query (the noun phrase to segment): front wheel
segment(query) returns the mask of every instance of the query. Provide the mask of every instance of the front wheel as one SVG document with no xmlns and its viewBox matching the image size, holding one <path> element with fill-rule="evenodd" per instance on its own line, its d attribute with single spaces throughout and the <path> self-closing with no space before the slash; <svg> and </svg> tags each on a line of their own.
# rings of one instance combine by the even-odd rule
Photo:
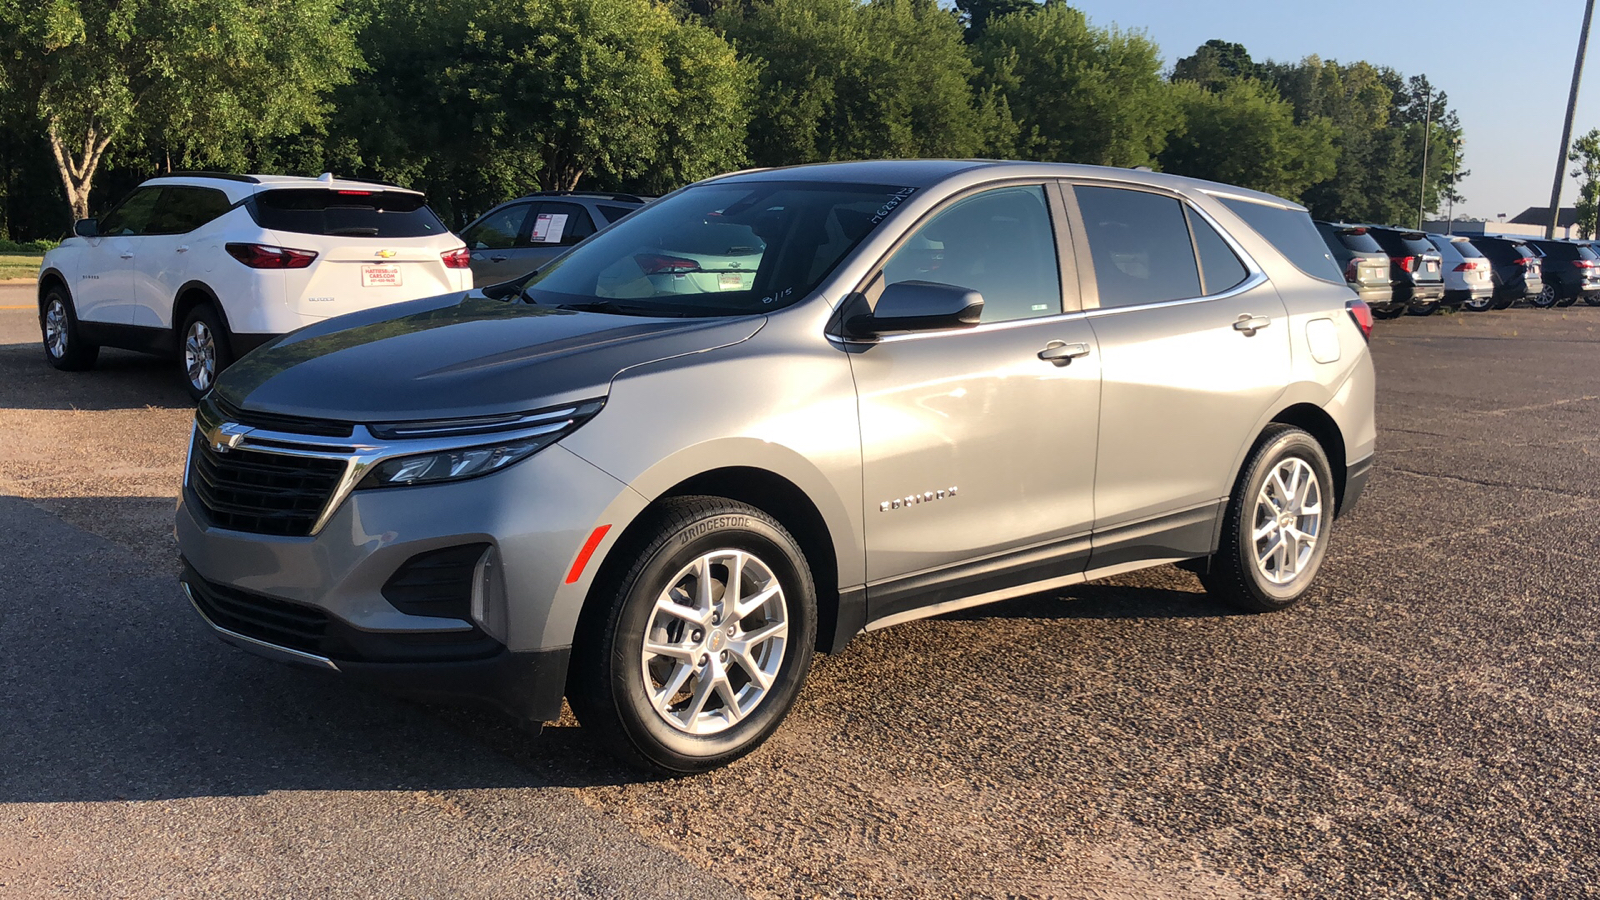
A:
<svg viewBox="0 0 1600 900">
<path fill-rule="evenodd" d="M 191 396 L 197 400 L 212 387 L 218 374 L 232 363 L 231 345 L 228 334 L 211 305 L 200 305 L 190 312 L 184 323 L 181 341 L 181 357 L 186 385 Z"/>
<path fill-rule="evenodd" d="M 603 572 L 575 643 L 568 698 L 582 725 L 608 750 L 626 762 L 670 775 L 695 774 L 725 765 L 753 751 L 776 730 L 793 704 L 810 667 L 817 620 L 815 590 L 806 558 L 794 538 L 772 516 L 747 505 L 716 497 L 683 497 L 669 501 L 613 552 L 627 562 Z"/>
<path fill-rule="evenodd" d="M 1264 434 L 1247 463 L 1226 509 L 1222 542 L 1201 580 L 1209 593 L 1252 613 L 1275 611 L 1294 605 L 1309 588 L 1325 555 L 1335 506 L 1334 485 L 1329 464 L 1321 445 L 1304 430 L 1285 425 L 1274 425 Z"/>
<path fill-rule="evenodd" d="M 43 346 L 47 362 L 52 366 L 63 371 L 83 371 L 93 368 L 98 358 L 100 347 L 83 341 L 72 302 L 63 288 L 53 287 L 46 294 L 40 309 L 40 322 Z"/>
</svg>

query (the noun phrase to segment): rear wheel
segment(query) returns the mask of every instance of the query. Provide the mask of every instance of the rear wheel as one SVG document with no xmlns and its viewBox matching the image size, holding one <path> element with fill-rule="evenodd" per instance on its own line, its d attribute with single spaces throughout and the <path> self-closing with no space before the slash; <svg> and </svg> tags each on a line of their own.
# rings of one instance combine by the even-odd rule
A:
<svg viewBox="0 0 1600 900">
<path fill-rule="evenodd" d="M 1403 305 L 1383 309 L 1373 308 L 1372 313 L 1375 319 L 1395 319 L 1402 315 L 1406 312 L 1407 307 Z"/>
<path fill-rule="evenodd" d="M 1296 603 L 1310 587 L 1325 554 L 1335 506 L 1334 485 L 1326 455 L 1316 440 L 1303 430 L 1285 425 L 1272 425 L 1261 438 L 1245 467 L 1225 514 L 1223 541 L 1201 578 L 1208 592 L 1248 612 L 1279 611 Z"/>
<path fill-rule="evenodd" d="M 687 497 L 670 500 L 643 525 L 642 537 L 614 550 L 633 562 L 609 583 L 599 583 L 575 644 L 568 698 L 581 723 L 605 749 L 627 762 L 674 776 L 701 772 L 725 765 L 755 749 L 775 731 L 790 709 L 809 670 L 816 631 L 816 594 L 805 557 L 792 536 L 768 514 L 744 504 L 715 497 Z"/>
<path fill-rule="evenodd" d="M 1409 305 L 1406 310 L 1407 314 L 1415 316 L 1431 316 L 1440 309 L 1440 303 L 1436 302 L 1423 302 Z"/>
<path fill-rule="evenodd" d="M 1600 306 L 1600 293 L 1585 293 L 1584 300 L 1587 305 L 1594 306 Z"/>
<path fill-rule="evenodd" d="M 1487 311 L 1495 305 L 1495 298 L 1491 296 L 1475 297 L 1463 301 L 1462 307 L 1467 310 L 1477 312 Z"/>
<path fill-rule="evenodd" d="M 198 400 L 214 385 L 216 377 L 233 361 L 230 338 L 215 311 L 209 304 L 203 304 L 191 310 L 185 321 L 181 338 L 181 359 L 186 385 L 191 396 Z"/>
<path fill-rule="evenodd" d="M 1539 293 L 1528 298 L 1528 302 L 1536 308 L 1546 309 L 1554 306 L 1559 299 L 1554 285 L 1544 284 Z"/>
<path fill-rule="evenodd" d="M 66 371 L 83 371 L 91 368 L 96 364 L 100 347 L 83 341 L 72 302 L 65 289 L 58 286 L 47 291 L 40 309 L 40 321 L 43 346 L 47 361 L 55 368 Z"/>
</svg>

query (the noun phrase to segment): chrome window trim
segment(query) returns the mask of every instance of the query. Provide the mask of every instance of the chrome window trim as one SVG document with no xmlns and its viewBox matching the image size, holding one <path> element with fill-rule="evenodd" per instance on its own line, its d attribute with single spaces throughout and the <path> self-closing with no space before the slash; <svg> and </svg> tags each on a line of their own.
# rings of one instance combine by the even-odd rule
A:
<svg viewBox="0 0 1600 900">
<path fill-rule="evenodd" d="M 896 333 L 870 339 L 846 338 L 835 335 L 828 336 L 834 343 L 852 346 L 870 346 L 914 340 L 920 340 L 1005 330 L 1083 319 L 1088 311 L 1076 310 L 1042 317 L 1025 318 L 978 324 L 970 327 Z"/>
<path fill-rule="evenodd" d="M 194 434 L 212 446 L 225 442 L 229 448 L 283 456 L 340 461 L 346 463 L 344 471 L 306 537 L 315 538 L 374 466 L 389 459 L 437 453 L 546 436 L 572 427 L 578 422 L 577 411 L 584 404 L 576 404 L 568 408 L 526 416 L 522 421 L 536 424 L 428 438 L 379 439 L 368 425 L 355 423 L 351 437 L 336 438 L 252 428 L 232 435 L 230 441 L 222 442 L 220 430 L 226 421 L 210 421 L 204 406 L 197 412 Z M 184 488 L 188 488 L 191 459 L 185 458 Z M 190 445 L 191 457 L 194 443 L 192 437 Z"/>
<path fill-rule="evenodd" d="M 1134 312 L 1229 299 L 1268 283 L 1267 276 L 1258 271 L 1252 273 L 1243 281 L 1228 290 L 1215 294 L 1120 307 L 1098 307 L 1084 312 L 1088 317 L 1095 318 L 1122 313 Z"/>
</svg>

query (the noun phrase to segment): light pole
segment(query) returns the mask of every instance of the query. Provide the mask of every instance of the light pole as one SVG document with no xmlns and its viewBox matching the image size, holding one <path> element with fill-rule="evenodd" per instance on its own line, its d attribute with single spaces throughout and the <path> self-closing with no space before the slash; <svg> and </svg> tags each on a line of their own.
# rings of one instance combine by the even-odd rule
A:
<svg viewBox="0 0 1600 900">
<path fill-rule="evenodd" d="M 1550 218 L 1545 231 L 1545 239 L 1553 239 L 1559 218 L 1559 206 L 1561 189 L 1566 167 L 1572 128 L 1587 43 L 1595 4 L 1595 0 L 1587 0 L 1584 17 L 1576 54 L 1560 148 L 1550 203 Z"/>
<path fill-rule="evenodd" d="M 1417 223 L 1418 231 L 1422 230 L 1423 224 L 1427 172 L 1429 140 L 1431 129 L 1431 112 L 1432 98 L 1431 85 L 1427 87 L 1425 112 L 1424 135 L 1421 176 L 1419 183 L 1419 199 Z M 1592 4 L 1594 0 L 1588 0 Z M 1424 75 L 1424 83 L 1427 83 Z"/>
</svg>

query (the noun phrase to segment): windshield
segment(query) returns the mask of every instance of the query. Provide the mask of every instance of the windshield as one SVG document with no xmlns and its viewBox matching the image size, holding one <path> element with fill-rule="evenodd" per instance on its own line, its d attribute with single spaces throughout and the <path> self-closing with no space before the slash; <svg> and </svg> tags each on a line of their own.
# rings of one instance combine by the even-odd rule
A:
<svg viewBox="0 0 1600 900">
<path fill-rule="evenodd" d="M 707 183 L 642 208 L 533 275 L 522 290 L 525 301 L 548 305 L 594 308 L 606 312 L 643 315 L 741 315 L 773 311 L 805 298 L 914 189 L 890 186 L 791 182 Z"/>
</svg>

